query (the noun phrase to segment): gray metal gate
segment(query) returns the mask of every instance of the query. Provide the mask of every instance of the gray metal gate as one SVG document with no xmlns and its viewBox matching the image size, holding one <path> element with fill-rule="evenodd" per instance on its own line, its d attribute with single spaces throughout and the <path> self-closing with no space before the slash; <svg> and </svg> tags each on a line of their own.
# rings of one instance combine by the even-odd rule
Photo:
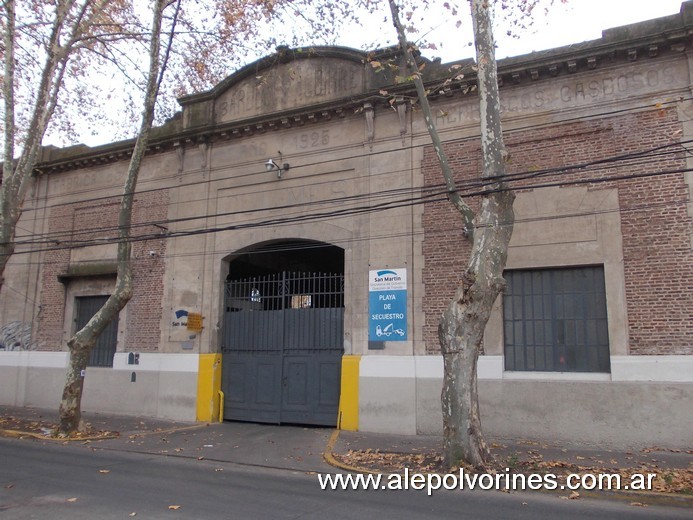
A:
<svg viewBox="0 0 693 520">
<path fill-rule="evenodd" d="M 223 341 L 222 388 L 225 394 L 224 418 L 234 420 L 273 423 L 291 423 L 336 426 L 340 392 L 341 360 L 343 353 L 344 278 L 343 274 L 299 273 L 283 273 L 232 281 L 226 283 Z"/>
</svg>

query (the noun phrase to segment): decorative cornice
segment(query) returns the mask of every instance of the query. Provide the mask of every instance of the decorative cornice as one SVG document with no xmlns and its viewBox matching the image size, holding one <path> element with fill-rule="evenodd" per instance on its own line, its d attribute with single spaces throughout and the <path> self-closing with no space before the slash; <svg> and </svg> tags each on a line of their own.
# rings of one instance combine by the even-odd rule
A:
<svg viewBox="0 0 693 520">
<path fill-rule="evenodd" d="M 649 59 L 658 59 L 683 53 L 690 47 L 693 34 L 693 0 L 683 3 L 680 14 L 604 31 L 601 39 L 499 60 L 498 65 L 498 76 L 500 88 L 531 83 L 586 71 L 593 71 L 601 67 L 621 63 L 626 64 Z M 175 150 L 179 157 L 192 145 L 205 147 L 217 141 L 226 141 L 309 124 L 313 124 L 363 113 L 365 104 L 369 102 L 374 109 L 385 107 L 391 110 L 390 98 L 414 97 L 415 93 L 412 82 L 377 87 L 358 95 L 301 108 L 220 124 L 213 124 L 183 129 L 181 113 L 160 127 L 153 129 L 147 154 L 151 155 Z M 279 48 L 277 53 L 246 66 L 230 76 L 208 92 L 184 97 L 179 100 L 185 109 L 192 104 L 215 98 L 231 86 L 249 75 L 281 62 L 312 57 L 331 57 L 363 62 L 368 70 L 367 60 L 397 60 L 397 49 L 393 47 L 366 52 L 340 47 L 318 47 L 312 50 Z M 46 146 L 36 173 L 53 173 L 87 167 L 94 167 L 129 159 L 135 140 L 133 139 L 92 148 L 82 145 L 61 149 Z M 436 87 L 430 94 L 431 99 L 476 96 L 476 77 L 472 70 L 473 60 L 465 60 L 444 64 L 419 57 L 427 86 Z M 454 68 L 464 72 L 464 78 L 447 83 L 444 88 L 437 88 Z"/>
</svg>

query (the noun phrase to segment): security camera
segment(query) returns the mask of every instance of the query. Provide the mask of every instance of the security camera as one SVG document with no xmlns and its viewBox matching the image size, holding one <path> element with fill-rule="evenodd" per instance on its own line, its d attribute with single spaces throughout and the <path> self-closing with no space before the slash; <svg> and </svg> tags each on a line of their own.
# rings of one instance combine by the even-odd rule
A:
<svg viewBox="0 0 693 520">
<path fill-rule="evenodd" d="M 152 250 L 149 251 L 149 256 L 151 257 L 155 257 L 157 256 L 157 252 Z"/>
</svg>

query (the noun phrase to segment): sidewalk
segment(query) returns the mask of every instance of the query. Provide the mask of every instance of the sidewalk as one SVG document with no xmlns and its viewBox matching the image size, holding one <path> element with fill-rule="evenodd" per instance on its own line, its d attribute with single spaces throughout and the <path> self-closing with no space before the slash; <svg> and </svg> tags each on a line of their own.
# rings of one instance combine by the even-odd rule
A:
<svg viewBox="0 0 693 520">
<path fill-rule="evenodd" d="M 111 432 L 115 438 L 67 441 L 77 443 L 86 442 L 93 448 L 212 460 L 254 466 L 309 472 L 327 472 L 335 470 L 323 460 L 323 454 L 333 429 L 295 426 L 281 426 L 233 422 L 209 423 L 177 421 L 149 418 L 91 413 L 83 413 L 83 419 L 93 429 L 103 433 Z M 19 408 L 0 405 L 0 417 L 10 416 L 23 421 L 57 423 L 57 410 Z M 58 439 L 46 442 L 62 442 Z"/>
<path fill-rule="evenodd" d="M 693 450 L 681 451 L 674 451 L 652 448 L 645 450 L 621 451 L 606 449 L 601 450 L 591 447 L 567 447 L 557 443 L 541 443 L 530 440 L 491 439 L 488 443 L 494 456 L 504 459 L 511 459 L 518 465 L 538 460 L 559 460 L 581 466 L 596 465 L 619 467 L 651 467 L 658 466 L 662 469 L 688 469 L 693 471 Z M 372 433 L 352 432 L 342 431 L 333 452 L 345 454 L 350 450 L 361 451 L 369 450 L 391 453 L 403 453 L 424 454 L 441 451 L 443 440 L 441 436 L 400 436 Z"/>
<path fill-rule="evenodd" d="M 413 472 L 428 468 L 438 470 L 442 438 L 437 436 L 411 436 L 342 431 L 321 428 L 229 422 L 208 424 L 135 417 L 84 413 L 84 419 L 93 429 L 103 432 L 118 432 L 115 438 L 73 441 L 98 449 L 135 452 L 200 459 L 309 473 L 334 473 L 342 471 L 401 472 L 406 465 Z M 511 470 L 520 472 L 550 470 L 584 472 L 610 471 L 618 474 L 626 468 L 634 468 L 643 473 L 654 472 L 667 478 L 678 478 L 688 489 L 688 493 L 598 492 L 580 492 L 580 496 L 616 497 L 634 503 L 661 504 L 693 507 L 693 451 L 675 451 L 652 449 L 636 451 L 599 450 L 591 447 L 568 447 L 553 443 L 539 443 L 529 440 L 495 440 L 488 441 L 493 455 Z M 0 418 L 11 417 L 29 424 L 43 422 L 48 424 L 57 422 L 57 411 L 0 406 Z"/>
<path fill-rule="evenodd" d="M 606 498 L 622 500 L 636 506 L 663 505 L 693 508 L 693 450 L 677 451 L 653 448 L 641 450 L 621 451 L 582 446 L 565 446 L 558 443 L 541 443 L 530 440 L 486 439 L 501 474 L 529 473 L 553 473 L 557 475 L 578 474 L 620 474 L 624 483 L 630 482 L 629 475 L 633 473 L 656 473 L 660 478 L 655 479 L 655 491 L 632 491 L 580 490 L 577 495 L 568 490 L 547 491 L 563 498 Z M 401 473 L 408 467 L 410 475 L 415 472 L 446 472 L 441 469 L 441 455 L 443 440 L 441 436 L 410 436 L 341 431 L 330 450 L 337 466 L 344 469 L 382 473 Z M 677 489 L 677 492 L 664 492 L 662 488 Z"/>
</svg>

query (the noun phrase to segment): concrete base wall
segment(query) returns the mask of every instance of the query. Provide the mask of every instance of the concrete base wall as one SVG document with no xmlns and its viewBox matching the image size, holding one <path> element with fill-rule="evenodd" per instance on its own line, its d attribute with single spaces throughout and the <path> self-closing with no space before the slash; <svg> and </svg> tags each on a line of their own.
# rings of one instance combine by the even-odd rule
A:
<svg viewBox="0 0 693 520">
<path fill-rule="evenodd" d="M 150 354 L 140 356 L 140 365 L 127 365 L 126 356 L 117 353 L 113 368 L 89 367 L 86 372 L 82 406 L 82 411 L 157 417 L 178 420 L 194 421 L 196 417 L 198 368 L 197 355 L 182 355 Z M 0 403 L 13 406 L 58 409 L 66 372 L 67 353 L 30 352 L 0 353 Z"/>
<path fill-rule="evenodd" d="M 479 389 L 483 429 L 488 438 L 519 438 L 625 448 L 657 445 L 674 448 L 689 448 L 693 442 L 693 360 L 684 356 L 612 357 L 612 374 L 515 373 L 503 371 L 501 356 L 483 356 L 479 363 Z M 84 411 L 148 416 L 181 420 L 196 420 L 199 356 L 192 354 L 141 354 L 139 365 L 127 365 L 127 355 L 118 353 L 113 368 L 87 368 L 82 407 Z M 410 434 L 440 434 L 442 430 L 440 395 L 442 384 L 442 358 L 438 356 L 363 356 L 359 363 L 358 430 L 374 432 Z M 0 404 L 58 409 L 68 355 L 62 352 L 2 352 L 0 356 Z"/>
<path fill-rule="evenodd" d="M 136 381 L 131 383 L 131 371 L 117 371 L 101 368 L 87 370 L 82 408 L 85 411 L 131 415 L 139 415 L 179 420 L 194 421 L 196 417 L 197 373 L 175 372 L 136 372 Z"/>
<path fill-rule="evenodd" d="M 361 358 L 359 385 L 359 430 L 363 431 L 387 433 L 394 432 L 413 435 L 417 433 L 416 422 L 416 409 L 417 397 L 416 393 L 415 356 L 374 356 Z"/>
<path fill-rule="evenodd" d="M 479 375 L 480 404 L 484 434 L 490 438 L 518 438 L 618 448 L 634 448 L 654 445 L 675 448 L 689 448 L 693 443 L 693 382 L 676 381 L 693 375 L 688 359 L 681 357 L 675 361 L 665 356 L 638 360 L 633 371 L 626 370 L 620 360 L 614 360 L 625 380 L 613 380 L 609 374 L 566 374 L 560 379 L 561 374 L 544 375 L 527 373 L 518 379 L 516 374 L 496 370 L 496 360 L 480 358 Z M 384 357 L 362 358 L 359 430 L 366 431 L 417 434 L 442 434 L 442 418 L 440 395 L 442 384 L 442 358 L 435 356 L 399 358 L 398 366 L 391 366 Z M 632 380 L 652 377 L 653 371 L 644 370 L 647 363 L 657 367 L 661 378 L 676 380 L 656 381 Z M 673 371 L 663 369 L 670 364 Z"/>
</svg>

